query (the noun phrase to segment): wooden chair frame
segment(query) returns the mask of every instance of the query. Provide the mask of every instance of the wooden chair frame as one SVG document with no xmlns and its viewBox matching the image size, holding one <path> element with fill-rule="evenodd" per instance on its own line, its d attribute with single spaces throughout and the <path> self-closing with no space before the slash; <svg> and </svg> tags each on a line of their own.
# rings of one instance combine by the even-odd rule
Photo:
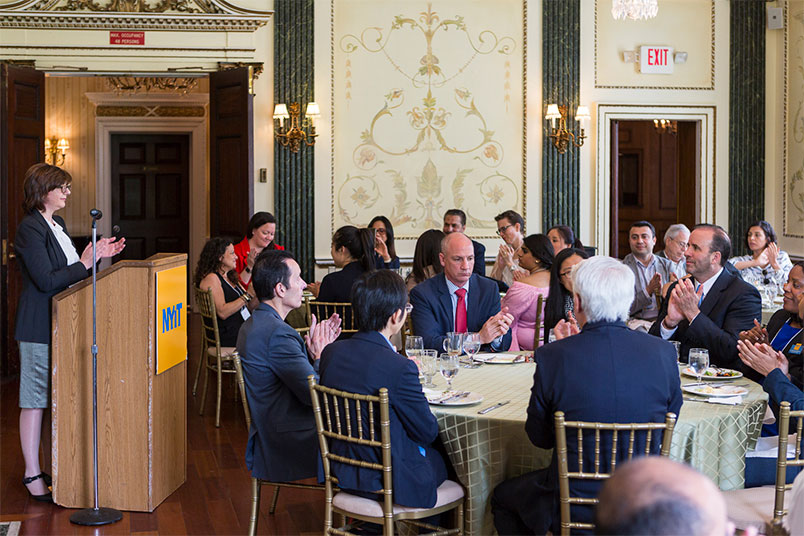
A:
<svg viewBox="0 0 804 536">
<path fill-rule="evenodd" d="M 222 392 L 222 374 L 234 374 L 234 369 L 228 369 L 223 366 L 233 361 L 233 357 L 238 353 L 234 350 L 228 354 L 224 354 L 221 348 L 217 314 L 211 290 L 204 290 L 194 287 L 196 301 L 202 318 L 201 330 L 203 339 L 201 360 L 196 375 L 196 379 L 193 390 L 194 395 L 199 374 L 204 367 L 205 373 L 199 410 L 199 415 L 203 415 L 205 406 L 210 371 L 214 372 L 217 377 L 216 427 L 220 427 L 220 412 Z M 215 362 L 210 364 L 211 351 L 214 347 Z M 207 321 L 212 325 L 208 328 Z"/>
<path fill-rule="evenodd" d="M 544 343 L 545 339 L 544 328 L 544 319 L 543 315 L 544 303 L 544 297 L 542 294 L 537 298 L 536 313 L 537 324 L 535 326 L 533 348 L 534 351 L 540 347 L 540 343 Z"/>
<path fill-rule="evenodd" d="M 325 476 L 325 534 L 347 535 L 351 533 L 346 530 L 333 528 L 333 513 L 382 525 L 384 535 L 394 535 L 394 523 L 398 521 L 431 530 L 433 536 L 444 536 L 462 533 L 464 497 L 438 507 L 417 509 L 394 514 L 389 398 L 387 388 L 380 388 L 378 396 L 356 394 L 338 390 L 319 385 L 311 374 L 308 378 Z M 337 479 L 332 474 L 330 465 L 333 461 L 358 467 L 381 471 L 383 488 L 375 493 L 381 496 L 382 517 L 367 516 L 340 509 L 333 505 L 334 489 Z M 382 463 L 375 463 L 333 454 L 329 447 L 332 440 L 336 440 L 380 449 Z M 449 511 L 456 508 L 458 529 L 442 529 L 416 520 Z M 363 415 L 361 402 L 365 402 L 368 409 L 368 425 L 364 428 L 362 419 Z M 350 410 L 353 405 L 356 415 L 356 422 L 352 423 Z M 379 415 L 380 438 L 376 433 L 376 421 Z M 341 406 L 344 410 L 341 417 Z"/>
<path fill-rule="evenodd" d="M 301 489 L 310 489 L 323 491 L 325 486 L 318 484 L 309 484 L 290 482 L 277 482 L 259 479 L 252 477 L 251 481 L 252 493 L 252 500 L 248 533 L 249 536 L 254 536 L 256 532 L 259 513 L 259 508 L 261 497 L 261 486 L 268 485 L 274 486 L 274 492 L 269 510 L 269 514 L 273 515 L 275 513 L 281 487 Z M 247 430 L 250 430 L 251 422 L 251 414 L 247 399 L 245 384 L 241 361 L 239 355 L 235 355 L 233 361 L 237 384 L 242 399 Z"/>
<path fill-rule="evenodd" d="M 313 299 L 307 300 L 305 304 L 308 326 L 312 325 L 312 316 L 314 313 L 319 321 L 327 319 L 334 313 L 338 313 L 342 321 L 341 330 L 342 333 L 355 333 L 358 331 L 355 317 L 353 313 L 351 303 L 345 302 L 324 302 Z"/>
<path fill-rule="evenodd" d="M 789 402 L 785 401 L 780 404 L 779 421 L 779 439 L 773 517 L 769 534 L 785 533 L 782 522 L 783 517 L 788 513 L 784 508 L 784 495 L 786 491 L 792 488 L 792 484 L 786 484 L 786 472 L 787 466 L 804 466 L 804 458 L 802 454 L 801 444 L 804 425 L 804 410 L 791 411 Z M 787 460 L 788 437 L 790 433 L 790 419 L 796 419 L 795 434 L 795 455 L 793 460 Z"/>
<path fill-rule="evenodd" d="M 594 529 L 595 525 L 591 523 L 572 522 L 571 517 L 571 505 L 595 505 L 599 502 L 597 498 L 570 497 L 569 479 L 588 480 L 604 480 L 609 478 L 616 468 L 617 461 L 619 432 L 630 432 L 627 447 L 627 460 L 633 459 L 636 435 L 637 431 L 645 431 L 645 450 L 643 454 L 649 456 L 653 430 L 664 430 L 660 452 L 661 456 L 669 456 L 671 442 L 677 416 L 673 413 L 667 413 L 665 423 L 598 423 L 578 421 L 565 421 L 564 413 L 558 410 L 555 414 L 556 451 L 558 460 L 559 490 L 561 526 L 560 531 L 561 535 L 569 535 L 572 529 Z M 594 472 L 584 471 L 583 448 L 583 430 L 594 430 L 595 438 L 594 463 Z M 566 433 L 569 428 L 577 429 L 578 451 L 578 471 L 569 472 L 567 452 L 567 438 Z M 600 472 L 600 462 L 605 453 L 601 454 L 600 445 L 601 431 L 612 431 L 612 447 L 610 455 L 610 472 Z"/>
</svg>

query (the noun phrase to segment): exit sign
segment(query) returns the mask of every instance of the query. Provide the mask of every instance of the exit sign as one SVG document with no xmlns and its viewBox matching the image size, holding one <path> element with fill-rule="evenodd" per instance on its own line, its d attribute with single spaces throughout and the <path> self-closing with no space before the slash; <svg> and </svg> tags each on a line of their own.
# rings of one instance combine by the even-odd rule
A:
<svg viewBox="0 0 804 536">
<path fill-rule="evenodd" d="M 672 74 L 674 65 L 673 56 L 673 48 L 664 46 L 640 46 L 640 71 L 644 74 Z"/>
</svg>

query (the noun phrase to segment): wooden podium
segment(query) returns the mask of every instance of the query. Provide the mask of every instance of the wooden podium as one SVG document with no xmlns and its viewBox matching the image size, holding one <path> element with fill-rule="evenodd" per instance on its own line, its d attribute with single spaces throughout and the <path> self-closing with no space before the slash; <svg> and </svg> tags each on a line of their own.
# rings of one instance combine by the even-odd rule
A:
<svg viewBox="0 0 804 536">
<path fill-rule="evenodd" d="M 156 274 L 164 270 L 187 265 L 187 254 L 158 254 L 141 261 L 120 261 L 97 275 L 97 333 L 98 355 L 97 374 L 98 408 L 99 505 L 126 511 L 152 511 L 186 480 L 186 360 L 156 375 Z M 92 284 L 91 277 L 54 296 L 52 307 L 52 330 L 53 499 L 55 503 L 68 508 L 85 508 L 94 506 L 93 477 L 92 403 Z M 184 308 L 181 321 L 186 322 L 186 287 Z"/>
</svg>

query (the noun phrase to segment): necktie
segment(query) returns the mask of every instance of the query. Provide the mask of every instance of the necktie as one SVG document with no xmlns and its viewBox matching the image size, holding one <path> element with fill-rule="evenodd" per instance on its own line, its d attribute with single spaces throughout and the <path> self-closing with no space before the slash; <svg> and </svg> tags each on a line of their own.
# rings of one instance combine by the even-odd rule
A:
<svg viewBox="0 0 804 536">
<path fill-rule="evenodd" d="M 696 294 L 699 298 L 698 303 L 699 308 L 703 300 L 703 289 L 701 284 L 698 284 L 697 288 L 696 289 Z"/>
<path fill-rule="evenodd" d="M 457 298 L 457 303 L 455 315 L 455 331 L 459 333 L 467 333 L 467 316 L 465 296 L 467 291 L 462 288 L 460 288 L 455 291 Z"/>
</svg>

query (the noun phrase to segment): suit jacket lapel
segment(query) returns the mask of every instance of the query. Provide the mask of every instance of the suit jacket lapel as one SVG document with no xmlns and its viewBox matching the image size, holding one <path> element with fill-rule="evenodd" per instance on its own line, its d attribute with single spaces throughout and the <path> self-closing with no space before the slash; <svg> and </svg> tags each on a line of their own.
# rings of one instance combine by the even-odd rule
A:
<svg viewBox="0 0 804 536">
<path fill-rule="evenodd" d="M 473 274 L 470 279 L 467 306 L 467 328 L 469 331 L 473 331 L 472 326 L 476 326 L 477 322 L 476 322 L 480 309 L 480 280 L 478 274 Z"/>
<path fill-rule="evenodd" d="M 454 312 L 452 308 L 452 301 L 446 281 L 446 277 L 443 273 L 438 276 L 439 278 L 437 287 L 439 292 L 439 302 L 443 310 L 441 318 L 449 318 L 449 324 L 447 327 L 447 332 L 454 331 L 454 327 L 455 323 L 454 318 Z"/>
<path fill-rule="evenodd" d="M 706 295 L 700 306 L 700 311 L 708 317 L 712 310 L 720 298 L 719 295 L 728 285 L 732 276 L 727 272 L 723 270 Z"/>
<path fill-rule="evenodd" d="M 36 218 L 46 234 L 46 245 L 50 252 L 51 258 L 54 254 L 53 262 L 54 260 L 58 269 L 67 266 L 67 258 L 53 231 L 48 223 L 42 215 L 38 213 L 39 217 Z"/>
</svg>

